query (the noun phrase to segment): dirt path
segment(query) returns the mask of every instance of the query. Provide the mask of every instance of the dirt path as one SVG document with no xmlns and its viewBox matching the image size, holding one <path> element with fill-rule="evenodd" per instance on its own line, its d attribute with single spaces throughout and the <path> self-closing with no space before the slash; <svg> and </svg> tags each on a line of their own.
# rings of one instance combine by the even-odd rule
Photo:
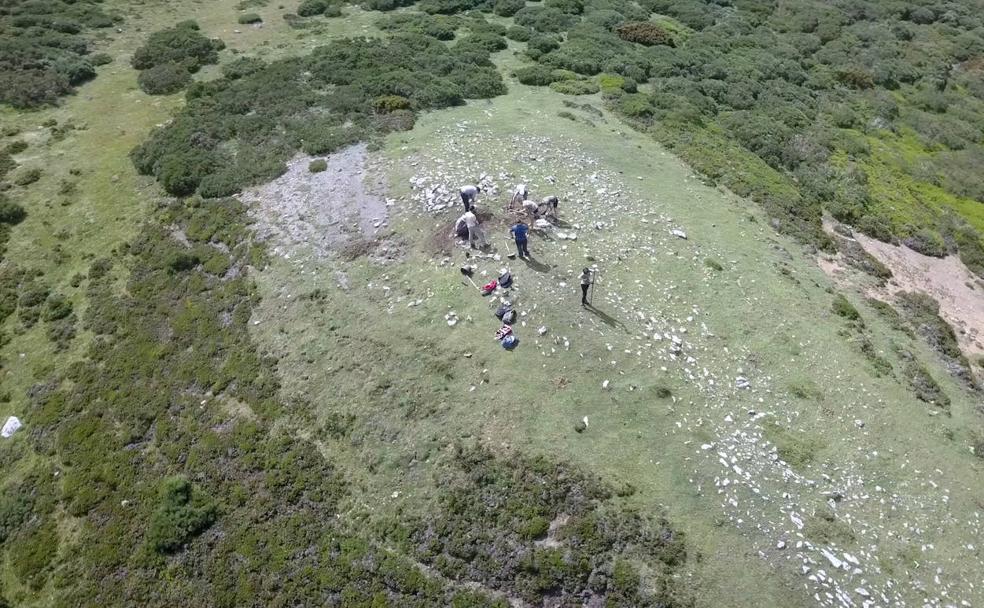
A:
<svg viewBox="0 0 984 608">
<path fill-rule="evenodd" d="M 350 147 L 326 158 L 328 170 L 312 173 L 309 169 L 309 163 L 319 157 L 297 156 L 289 162 L 287 172 L 272 182 L 244 192 L 240 198 L 251 206 L 251 214 L 257 222 L 257 232 L 260 238 L 271 242 L 273 253 L 289 258 L 307 254 L 317 258 L 325 258 L 341 247 L 360 239 L 371 239 L 381 235 L 388 230 L 388 213 L 385 199 L 367 189 L 364 179 L 367 174 L 367 152 L 364 144 Z"/>
</svg>

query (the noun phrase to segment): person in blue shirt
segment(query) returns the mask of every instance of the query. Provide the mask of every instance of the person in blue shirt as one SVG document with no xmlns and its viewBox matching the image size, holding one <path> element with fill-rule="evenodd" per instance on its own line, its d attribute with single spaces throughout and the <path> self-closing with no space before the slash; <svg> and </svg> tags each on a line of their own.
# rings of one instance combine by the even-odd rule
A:
<svg viewBox="0 0 984 608">
<path fill-rule="evenodd" d="M 510 228 L 510 232 L 514 239 L 516 244 L 518 255 L 520 258 L 531 257 L 528 248 L 528 235 L 529 227 L 521 220 L 520 220 Z"/>
</svg>

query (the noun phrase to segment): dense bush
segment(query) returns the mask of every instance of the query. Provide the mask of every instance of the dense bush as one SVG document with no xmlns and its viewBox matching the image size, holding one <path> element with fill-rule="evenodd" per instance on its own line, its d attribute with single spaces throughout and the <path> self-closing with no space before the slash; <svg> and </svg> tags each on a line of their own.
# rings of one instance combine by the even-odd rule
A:
<svg viewBox="0 0 984 608">
<path fill-rule="evenodd" d="M 497 15 L 505 17 L 510 17 L 526 6 L 525 0 L 496 0 L 492 11 Z"/>
<path fill-rule="evenodd" d="M 366 10 L 389 11 L 402 7 L 413 5 L 415 0 L 363 0 L 360 5 Z"/>
<path fill-rule="evenodd" d="M 330 4 L 329 0 L 303 0 L 299 5 L 297 9 L 297 15 L 304 17 L 313 16 L 322 14 Z"/>
<path fill-rule="evenodd" d="M 225 47 L 221 41 L 207 39 L 200 33 L 198 25 L 193 21 L 183 21 L 171 28 L 152 33 L 144 44 L 135 51 L 131 60 L 132 66 L 138 70 L 145 70 L 158 65 L 169 63 L 178 63 L 183 65 L 189 70 L 193 72 L 204 65 L 218 62 L 218 51 Z"/>
<path fill-rule="evenodd" d="M 249 24 L 254 24 L 262 22 L 262 18 L 259 14 L 255 13 L 243 13 L 238 15 L 237 22 L 244 25 Z"/>
<path fill-rule="evenodd" d="M 71 92 L 75 86 L 95 76 L 93 65 L 100 64 L 86 59 L 90 45 L 83 33 L 90 29 L 110 27 L 114 22 L 101 10 L 101 3 L 89 0 L 75 2 L 58 0 L 38 0 L 11 4 L 0 11 L 0 102 L 18 108 L 32 108 L 55 103 L 62 96 Z"/>
<path fill-rule="evenodd" d="M 541 65 L 533 65 L 517 69 L 513 74 L 521 84 L 536 86 L 546 86 L 555 80 L 551 69 Z"/>
<path fill-rule="evenodd" d="M 416 33 L 433 37 L 442 40 L 450 40 L 454 39 L 456 31 L 460 25 L 460 20 L 456 17 L 451 17 L 443 15 L 433 15 L 417 12 L 402 12 L 383 17 L 377 21 L 377 26 L 384 31 Z"/>
<path fill-rule="evenodd" d="M 832 306 L 832 309 L 835 314 L 850 321 L 854 321 L 860 319 L 860 314 L 857 309 L 853 306 L 847 298 L 841 294 L 837 294 L 834 299 Z"/>
<path fill-rule="evenodd" d="M 527 44 L 527 53 L 531 58 L 536 59 L 547 53 L 559 48 L 560 44 L 556 37 L 551 35 L 539 34 L 533 34 L 530 38 Z"/>
<path fill-rule="evenodd" d="M 327 170 L 327 161 L 324 159 L 315 159 L 310 162 L 308 166 L 309 172 L 314 173 L 322 172 Z"/>
<path fill-rule="evenodd" d="M 646 21 L 644 22 L 627 22 L 620 25 L 615 29 L 618 37 L 629 42 L 637 43 L 648 46 L 660 45 L 675 46 L 675 42 L 670 34 L 656 23 Z"/>
<path fill-rule="evenodd" d="M 137 80 L 141 90 L 150 95 L 166 95 L 175 93 L 185 88 L 192 80 L 192 75 L 184 65 L 172 62 L 156 65 L 140 72 Z"/>
<path fill-rule="evenodd" d="M 155 176 L 169 193 L 183 197 L 199 189 L 209 196 L 227 195 L 248 184 L 263 182 L 283 172 L 285 162 L 298 148 L 309 154 L 325 154 L 379 132 L 411 123 L 404 115 L 388 121 L 371 120 L 376 111 L 373 100 L 390 94 L 408 99 L 413 110 L 444 107 L 461 103 L 463 99 L 488 97 L 504 93 L 504 84 L 481 45 L 470 44 L 466 50 L 449 47 L 431 37 L 403 33 L 390 40 L 337 40 L 305 57 L 286 59 L 266 64 L 245 75 L 194 84 L 188 91 L 188 103 L 172 122 L 154 132 L 150 139 L 131 153 L 138 171 Z"/>
<path fill-rule="evenodd" d="M 909 235 L 902 239 L 903 244 L 913 250 L 928 256 L 937 257 L 944 257 L 949 253 L 946 244 L 941 236 L 933 230 L 926 228 L 920 228 L 915 230 Z"/>
<path fill-rule="evenodd" d="M 26 186 L 36 182 L 40 179 L 42 172 L 39 167 L 24 167 L 15 172 L 12 178 L 12 182 L 16 185 L 21 186 Z"/>
<path fill-rule="evenodd" d="M 520 9 L 513 17 L 516 25 L 531 28 L 540 32 L 549 33 L 561 32 L 570 28 L 580 19 L 576 16 L 568 14 L 554 8 L 539 6 L 530 6 Z"/>
<path fill-rule="evenodd" d="M 584 4 L 583 0 L 544 0 L 543 3 L 545 7 L 557 9 L 564 13 L 579 15 L 584 11 Z"/>
<path fill-rule="evenodd" d="M 409 523 L 407 533 L 398 525 L 392 534 L 411 550 L 418 559 L 454 581 L 478 581 L 489 588 L 509 589 L 528 604 L 539 605 L 544 594 L 549 594 L 558 605 L 579 605 L 584 592 L 598 598 L 600 604 L 612 607 L 669 607 L 687 605 L 686 590 L 672 581 L 674 571 L 685 559 L 684 538 L 664 521 L 648 521 L 639 516 L 605 508 L 613 491 L 597 481 L 542 459 L 499 462 L 483 451 L 464 449 L 456 456 L 460 479 L 442 499 L 442 517 L 416 518 Z M 626 561 L 627 547 L 632 545 L 634 559 L 641 560 L 652 579 L 644 586 L 637 570 Z M 538 543 L 549 536 L 552 522 L 559 522 L 553 540 L 562 546 L 562 550 Z"/>
<path fill-rule="evenodd" d="M 599 92 L 599 85 L 593 81 L 589 80 L 559 80 L 550 84 L 551 89 L 563 94 L 574 95 L 580 95 L 593 94 Z"/>
<path fill-rule="evenodd" d="M 491 8 L 492 0 L 420 0 L 417 5 L 420 10 L 428 13 L 435 14 L 453 15 L 466 12 L 472 10 L 488 10 Z"/>
<path fill-rule="evenodd" d="M 14 225 L 20 223 L 27 216 L 26 212 L 22 206 L 14 202 L 9 200 L 0 193 L 0 224 Z"/>
<path fill-rule="evenodd" d="M 151 519 L 147 536 L 149 547 L 159 553 L 169 553 L 181 548 L 186 542 L 212 524 L 217 516 L 215 506 L 195 492 L 187 479 L 180 477 L 172 477 L 164 480 L 161 486 L 158 505 Z"/>
<path fill-rule="evenodd" d="M 567 39 L 559 48 L 540 57 L 539 61 L 549 66 L 567 69 L 585 75 L 594 75 L 604 71 L 630 77 L 638 81 L 647 81 L 650 68 L 650 60 L 643 55 L 641 50 L 630 43 L 622 41 L 603 28 L 587 22 L 578 25 L 569 32 Z"/>
<path fill-rule="evenodd" d="M 508 39 L 520 42 L 528 42 L 533 36 L 533 29 L 516 26 L 512 26 L 507 29 L 506 36 Z"/>
</svg>

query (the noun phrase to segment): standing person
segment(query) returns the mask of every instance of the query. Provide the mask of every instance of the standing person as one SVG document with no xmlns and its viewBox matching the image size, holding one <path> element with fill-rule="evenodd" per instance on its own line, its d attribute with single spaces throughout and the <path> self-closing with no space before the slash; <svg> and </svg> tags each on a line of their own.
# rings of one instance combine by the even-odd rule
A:
<svg viewBox="0 0 984 608">
<path fill-rule="evenodd" d="M 474 212 L 476 207 L 472 206 L 472 208 L 461 216 L 458 220 L 464 222 L 468 232 L 468 240 L 471 248 L 475 248 L 476 240 L 479 244 L 479 248 L 484 248 L 486 244 L 484 233 Z"/>
<path fill-rule="evenodd" d="M 469 211 L 476 201 L 478 194 L 481 190 L 480 187 L 473 185 L 465 185 L 460 188 L 459 192 L 466 212 Z"/>
<path fill-rule="evenodd" d="M 581 303 L 582 307 L 587 307 L 589 304 L 587 297 L 589 288 L 592 282 L 591 270 L 587 267 L 582 269 L 582 272 L 580 276 L 580 283 L 582 294 Z"/>
<path fill-rule="evenodd" d="M 510 228 L 510 232 L 514 239 L 516 244 L 518 255 L 521 258 L 527 258 L 531 257 L 528 248 L 528 233 L 529 229 L 528 225 L 521 220 L 520 220 Z"/>
</svg>

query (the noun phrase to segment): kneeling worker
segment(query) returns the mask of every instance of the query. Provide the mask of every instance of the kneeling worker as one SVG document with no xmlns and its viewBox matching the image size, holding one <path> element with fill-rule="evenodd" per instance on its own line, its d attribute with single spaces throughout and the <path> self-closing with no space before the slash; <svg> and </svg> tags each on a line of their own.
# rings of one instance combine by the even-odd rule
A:
<svg viewBox="0 0 984 608">
<path fill-rule="evenodd" d="M 462 221 L 467 229 L 469 245 L 474 248 L 477 240 L 479 248 L 485 248 L 487 244 L 485 238 L 484 233 L 474 212 L 475 208 L 474 205 L 470 210 L 463 214 L 456 223 L 456 227 Z"/>
</svg>

